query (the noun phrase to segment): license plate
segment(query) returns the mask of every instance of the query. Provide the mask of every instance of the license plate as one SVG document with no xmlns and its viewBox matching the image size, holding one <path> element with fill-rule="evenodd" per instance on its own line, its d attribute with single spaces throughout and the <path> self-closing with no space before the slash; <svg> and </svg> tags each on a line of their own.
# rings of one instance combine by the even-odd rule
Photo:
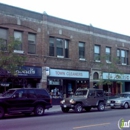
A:
<svg viewBox="0 0 130 130">
<path fill-rule="evenodd" d="M 65 104 L 64 107 L 67 107 Z"/>
<path fill-rule="evenodd" d="M 114 104 L 110 104 L 110 106 L 114 106 Z"/>
</svg>

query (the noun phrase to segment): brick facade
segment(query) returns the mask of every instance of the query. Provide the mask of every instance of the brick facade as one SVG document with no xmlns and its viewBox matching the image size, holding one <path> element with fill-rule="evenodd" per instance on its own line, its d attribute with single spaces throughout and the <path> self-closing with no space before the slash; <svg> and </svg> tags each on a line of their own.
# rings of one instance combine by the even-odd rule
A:
<svg viewBox="0 0 130 130">
<path fill-rule="evenodd" d="M 117 48 L 124 49 L 129 51 L 130 49 L 129 44 L 130 46 L 130 37 L 125 35 L 120 34 L 97 28 L 66 20 L 44 14 L 42 14 L 10 6 L 2 4 L 0 4 L 0 28 L 7 28 L 9 32 L 9 36 L 13 36 L 13 32 L 14 30 L 18 30 L 23 32 L 23 47 L 24 53 L 28 58 L 26 62 L 26 65 L 45 67 L 46 66 L 52 68 L 59 69 L 88 71 L 90 74 L 90 80 L 89 78 L 90 83 L 90 87 L 92 87 L 94 82 L 93 76 L 94 72 L 98 72 L 99 76 L 103 72 L 107 72 L 109 64 L 108 65 L 104 59 L 100 60 L 104 65 L 101 67 L 100 63 L 95 62 L 93 56 L 94 58 L 94 45 L 100 45 L 101 49 L 101 56 L 105 56 L 105 48 L 110 46 L 111 50 L 111 54 L 112 58 L 116 57 L 117 55 Z M 68 39 L 69 41 L 69 58 L 60 58 L 49 56 L 49 37 L 51 36 L 59 38 Z M 35 33 L 37 37 L 36 38 L 36 54 L 30 55 L 32 54 L 28 54 L 27 37 L 28 32 L 29 33 Z M 85 61 L 83 61 L 79 60 L 78 45 L 79 42 L 84 42 L 85 44 Z M 130 71 L 129 66 L 130 62 L 127 64 L 129 65 L 117 65 L 119 69 L 123 71 L 124 74 L 130 74 Z M 47 82 L 47 81 L 44 80 L 42 84 L 45 89 Z M 129 61 L 130 61 L 130 53 L 128 53 L 128 57 Z"/>
</svg>

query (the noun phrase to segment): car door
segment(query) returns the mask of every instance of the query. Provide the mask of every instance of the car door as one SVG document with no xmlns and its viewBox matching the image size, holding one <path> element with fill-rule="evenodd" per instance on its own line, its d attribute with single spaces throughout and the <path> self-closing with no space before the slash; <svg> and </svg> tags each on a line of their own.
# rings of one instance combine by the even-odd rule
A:
<svg viewBox="0 0 130 130">
<path fill-rule="evenodd" d="M 91 106 L 95 106 L 95 105 L 97 101 L 96 97 L 96 93 L 95 90 L 89 90 L 89 92 L 88 96 L 87 101 L 90 107 Z"/>
<path fill-rule="evenodd" d="M 26 110 L 27 108 L 27 94 L 26 90 L 20 89 L 21 90 L 17 90 L 12 96 L 12 98 L 9 98 L 7 101 L 8 104 L 10 104 L 9 107 L 9 111 L 17 111 Z"/>
</svg>

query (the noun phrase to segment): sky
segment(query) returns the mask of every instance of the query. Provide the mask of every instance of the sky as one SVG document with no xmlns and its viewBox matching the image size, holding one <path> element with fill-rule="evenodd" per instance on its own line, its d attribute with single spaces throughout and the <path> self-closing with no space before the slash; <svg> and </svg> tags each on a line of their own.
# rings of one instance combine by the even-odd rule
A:
<svg viewBox="0 0 130 130">
<path fill-rule="evenodd" d="M 36 12 L 43 13 L 44 11 L 49 15 L 64 19 L 83 24 L 87 25 L 91 25 L 94 27 L 100 28 L 106 30 L 122 34 L 130 36 L 130 0 L 0 0 L 0 3 L 6 4 L 18 7 Z"/>
</svg>

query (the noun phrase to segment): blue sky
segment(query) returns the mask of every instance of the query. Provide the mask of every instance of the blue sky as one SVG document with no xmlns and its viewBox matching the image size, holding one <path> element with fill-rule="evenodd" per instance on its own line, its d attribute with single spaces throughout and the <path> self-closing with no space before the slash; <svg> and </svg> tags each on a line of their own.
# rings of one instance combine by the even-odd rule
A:
<svg viewBox="0 0 130 130">
<path fill-rule="evenodd" d="M 0 3 L 2 3 L 18 7 L 37 12 L 42 13 L 45 11 L 48 15 L 49 15 L 61 18 L 80 23 L 84 24 L 89 25 L 91 24 L 92 26 L 118 33 L 130 36 L 130 11 L 130 0 L 21 0 L 23 1 L 15 0 L 0 0 Z"/>
</svg>

